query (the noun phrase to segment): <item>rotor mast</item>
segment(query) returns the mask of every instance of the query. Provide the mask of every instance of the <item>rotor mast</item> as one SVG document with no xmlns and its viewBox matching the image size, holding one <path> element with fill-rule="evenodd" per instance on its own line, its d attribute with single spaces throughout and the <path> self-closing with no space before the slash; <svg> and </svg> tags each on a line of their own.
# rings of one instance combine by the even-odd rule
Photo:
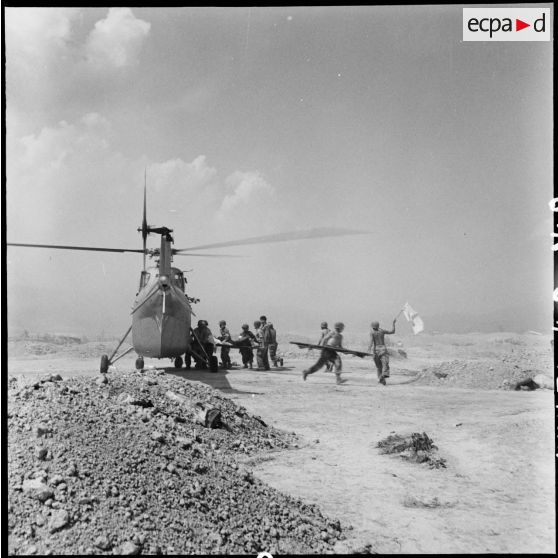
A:
<svg viewBox="0 0 558 558">
<path fill-rule="evenodd" d="M 146 213 L 146 168 L 144 171 L 144 193 L 143 212 L 143 216 L 141 228 L 137 230 L 142 232 L 143 246 L 143 270 L 145 273 L 146 267 L 146 240 L 149 233 L 149 229 L 147 224 Z"/>
</svg>

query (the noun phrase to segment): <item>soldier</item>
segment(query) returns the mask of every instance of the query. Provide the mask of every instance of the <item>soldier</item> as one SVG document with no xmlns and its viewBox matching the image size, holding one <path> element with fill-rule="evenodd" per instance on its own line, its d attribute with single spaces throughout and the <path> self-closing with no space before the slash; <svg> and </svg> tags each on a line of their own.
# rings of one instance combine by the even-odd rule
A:
<svg viewBox="0 0 558 558">
<path fill-rule="evenodd" d="M 242 331 L 238 338 L 235 342 L 235 344 L 239 349 L 241 355 L 244 368 L 253 368 L 253 354 L 252 343 L 256 341 L 256 337 L 253 332 L 249 331 L 249 324 L 242 324 Z"/>
<path fill-rule="evenodd" d="M 270 341 L 269 346 L 269 355 L 274 367 L 278 367 L 279 363 L 282 367 L 283 363 L 283 359 L 277 357 L 277 352 L 278 344 L 276 338 L 276 331 L 272 323 L 269 323 L 268 326 L 269 337 Z"/>
<path fill-rule="evenodd" d="M 308 369 L 302 371 L 303 380 L 306 381 L 307 376 L 317 371 L 329 362 L 333 363 L 337 384 L 342 384 L 347 380 L 341 379 L 342 363 L 340 356 L 333 350 L 335 347 L 342 348 L 344 324 L 338 321 L 334 326 L 334 330 L 325 336 L 322 344 L 324 347 L 318 360 L 315 364 Z"/>
<path fill-rule="evenodd" d="M 324 322 L 321 323 L 321 335 L 319 341 L 317 342 L 318 346 L 323 344 L 324 337 L 330 333 L 330 329 L 328 327 L 328 323 L 324 321 Z"/>
<path fill-rule="evenodd" d="M 373 348 L 374 360 L 377 370 L 378 380 L 382 385 L 386 385 L 386 380 L 389 376 L 389 354 L 385 342 L 385 335 L 391 334 L 395 333 L 395 329 L 396 317 L 393 321 L 392 331 L 383 330 L 379 326 L 379 322 L 375 321 L 371 323 L 370 340 L 368 352 L 371 352 Z"/>
<path fill-rule="evenodd" d="M 220 331 L 218 339 L 223 342 L 231 343 L 232 339 L 229 331 L 226 325 L 226 321 L 222 320 L 219 323 Z M 221 346 L 221 359 L 223 368 L 228 369 L 232 367 L 230 356 L 230 346 Z"/>
<path fill-rule="evenodd" d="M 213 336 L 206 320 L 199 320 L 198 325 L 193 331 L 193 337 L 194 341 L 192 345 L 194 359 L 196 363 L 195 367 L 199 369 L 203 369 L 207 367 L 215 349 Z"/>
<path fill-rule="evenodd" d="M 270 339 L 269 329 L 266 316 L 261 315 L 259 322 L 260 326 L 255 334 L 259 344 L 257 351 L 257 360 L 258 368 L 262 368 L 265 370 L 270 370 L 268 354 Z M 256 328 L 256 321 L 254 325 Z"/>
<path fill-rule="evenodd" d="M 321 335 L 320 339 L 317 344 L 319 345 L 323 345 L 324 338 L 330 333 L 327 322 L 325 322 L 325 321 L 321 323 Z M 333 363 L 329 360 L 326 365 L 326 372 L 331 372 L 333 368 Z"/>
</svg>

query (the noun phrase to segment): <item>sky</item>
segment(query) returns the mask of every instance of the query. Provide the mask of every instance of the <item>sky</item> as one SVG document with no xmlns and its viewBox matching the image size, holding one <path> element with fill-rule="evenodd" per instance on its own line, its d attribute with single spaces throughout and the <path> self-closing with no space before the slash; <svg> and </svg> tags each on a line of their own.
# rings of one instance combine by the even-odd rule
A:
<svg viewBox="0 0 558 558">
<path fill-rule="evenodd" d="M 176 248 L 328 226 L 367 232 L 359 235 L 209 250 L 238 258 L 175 257 L 174 264 L 187 272 L 189 295 L 202 299 L 194 308 L 197 319 L 207 319 L 213 328 L 224 318 L 233 331 L 265 314 L 279 332 L 319 330 L 320 321 L 344 321 L 347 331 L 365 331 L 373 319 L 387 326 L 407 301 L 422 316 L 427 329 L 461 330 L 552 331 L 552 237 L 552 42 L 462 42 L 462 7 L 458 5 L 406 6 L 223 8 L 5 8 L 6 103 L 5 234 L 7 242 L 55 244 L 140 249 L 144 179 L 146 175 L 148 224 L 172 228 Z M 8 247 L 6 254 L 8 331 L 55 332 L 91 336 L 123 334 L 127 329 L 142 267 L 142 255 Z M 158 236 L 150 235 L 147 247 L 158 247 Z M 412 332 L 403 318 L 398 331 Z"/>
</svg>

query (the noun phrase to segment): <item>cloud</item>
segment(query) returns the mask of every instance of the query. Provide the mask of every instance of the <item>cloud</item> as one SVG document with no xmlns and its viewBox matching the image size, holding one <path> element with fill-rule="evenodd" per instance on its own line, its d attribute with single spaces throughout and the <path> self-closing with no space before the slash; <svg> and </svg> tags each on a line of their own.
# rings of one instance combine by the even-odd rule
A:
<svg viewBox="0 0 558 558">
<path fill-rule="evenodd" d="M 106 18 L 97 22 L 86 40 L 85 51 L 89 61 L 95 65 L 116 68 L 137 64 L 142 45 L 149 33 L 151 24 L 135 17 L 130 8 L 110 8 Z"/>
<path fill-rule="evenodd" d="M 194 159 L 191 163 L 187 163 L 178 158 L 168 160 L 164 162 L 152 164 L 149 168 L 150 183 L 156 191 L 163 192 L 168 192 L 174 189 L 178 194 L 186 196 L 194 194 L 205 186 L 209 185 L 216 176 L 217 170 L 207 165 L 206 156 L 200 155 Z"/>
<path fill-rule="evenodd" d="M 45 126 L 36 133 L 17 138 L 10 134 L 7 155 L 7 181 L 6 198 L 9 234 L 13 242 L 33 242 L 64 243 L 68 231 L 81 236 L 81 243 L 91 243 L 91 232 L 82 225 L 89 221 L 96 241 L 114 244 L 117 237 L 134 243 L 138 219 L 141 215 L 144 169 L 147 176 L 147 211 L 150 224 L 163 224 L 175 230 L 177 239 L 186 238 L 196 243 L 211 239 L 219 242 L 224 238 L 250 236 L 275 232 L 285 224 L 277 205 L 279 201 L 274 188 L 265 180 L 259 171 L 234 171 L 226 175 L 209 163 L 205 155 L 199 155 L 189 161 L 177 157 L 151 163 L 148 153 L 140 157 L 127 157 L 118 149 L 117 134 L 109 120 L 99 113 L 91 112 L 74 121 L 63 120 L 52 126 Z"/>
<path fill-rule="evenodd" d="M 108 219 L 113 211 L 123 202 L 119 192 L 130 187 L 134 178 L 139 182 L 140 173 L 133 170 L 139 165 L 125 159 L 112 145 L 112 127 L 109 121 L 97 113 L 89 113 L 74 122 L 61 121 L 53 126 L 45 126 L 35 134 L 30 134 L 18 139 L 11 138 L 7 148 L 7 173 L 6 196 L 7 221 L 10 234 L 17 238 L 37 242 L 44 238 L 53 243 L 60 242 L 72 227 L 79 231 L 85 222 L 98 219 L 104 215 Z M 59 222 L 63 214 L 64 226 Z M 104 233 L 100 222 L 99 229 Z"/>
<path fill-rule="evenodd" d="M 75 124 L 70 124 L 65 121 L 60 121 L 56 127 L 45 127 L 37 135 L 31 134 L 20 139 L 23 150 L 22 158 L 19 163 L 25 172 L 43 173 L 49 170 L 60 171 L 61 167 L 71 154 L 78 154 L 84 156 L 93 152 L 106 150 L 109 145 L 107 137 L 111 129 L 110 123 L 98 113 L 87 113 Z"/>
<path fill-rule="evenodd" d="M 151 24 L 135 17 L 130 8 L 110 8 L 105 18 L 98 21 L 91 28 L 89 23 L 92 13 L 80 8 L 7 8 L 5 21 L 6 31 L 6 91 L 7 101 L 12 110 L 17 110 L 30 115 L 30 125 L 40 118 L 47 118 L 54 113 L 67 114 L 73 108 L 76 112 L 84 106 L 94 106 L 97 99 L 106 97 L 113 89 L 107 80 L 117 79 L 123 83 L 129 75 L 123 69 L 137 67 L 142 47 L 150 31 Z M 89 35 L 82 35 L 90 30 Z"/>
<path fill-rule="evenodd" d="M 246 205 L 257 201 L 262 203 L 271 202 L 275 196 L 275 189 L 265 181 L 259 172 L 255 171 L 249 172 L 244 172 L 236 171 L 229 176 L 226 180 L 227 188 L 233 192 L 225 196 L 218 213 L 218 217 L 222 218 Z"/>
<path fill-rule="evenodd" d="M 40 66 L 40 61 L 52 56 L 53 50 L 65 48 L 68 40 L 70 39 L 72 22 L 79 17 L 79 8 L 6 8 L 5 28 L 6 32 L 7 58 L 25 55 L 27 61 L 35 60 L 37 66 Z"/>
<path fill-rule="evenodd" d="M 5 40 L 6 48 L 6 82 L 7 102 L 11 104 L 27 106 L 34 110 L 43 103 L 48 103 L 51 92 L 69 79 L 72 73 L 68 68 L 68 63 L 75 62 L 71 48 L 72 24 L 79 16 L 80 12 L 75 8 L 6 8 L 5 26 L 6 30 Z"/>
</svg>

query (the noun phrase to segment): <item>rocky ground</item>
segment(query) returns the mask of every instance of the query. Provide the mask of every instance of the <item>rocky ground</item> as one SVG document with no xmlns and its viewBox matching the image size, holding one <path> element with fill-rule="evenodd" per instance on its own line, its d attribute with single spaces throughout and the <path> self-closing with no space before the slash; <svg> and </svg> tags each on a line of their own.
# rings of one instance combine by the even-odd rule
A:
<svg viewBox="0 0 558 558">
<path fill-rule="evenodd" d="M 150 360 L 144 373 L 134 371 L 135 354 L 128 355 L 111 368 L 105 384 L 99 372 L 99 355 L 113 352 L 114 342 L 76 342 L 72 339 L 34 338 L 11 340 L 8 344 L 7 436 L 8 440 L 8 550 L 10 554 L 254 554 L 263 550 L 273 553 L 515 553 L 546 552 L 555 548 L 554 404 L 551 391 L 515 392 L 514 382 L 539 373 L 553 375 L 553 352 L 548 335 L 497 333 L 493 334 L 424 334 L 414 337 L 391 337 L 391 376 L 386 387 L 378 384 L 372 359 L 343 356 L 345 384 L 337 387 L 332 374 L 316 373 L 303 383 L 300 372 L 319 355 L 289 344 L 290 340 L 313 341 L 300 335 L 282 336 L 279 349 L 286 365 L 270 371 L 235 369 L 213 373 L 173 369 L 172 363 Z M 224 427 L 210 430 L 200 424 L 195 402 L 220 408 Z M 406 441 L 421 434 L 421 448 L 391 455 L 382 453 L 381 440 Z M 366 332 L 346 338 L 345 346 L 366 351 Z M 423 442 L 437 448 L 435 454 L 423 455 Z M 240 363 L 238 352 L 232 351 L 232 360 Z"/>
<path fill-rule="evenodd" d="M 35 380 L 10 377 L 8 395 L 8 554 L 231 554 L 254 553 L 263 548 L 275 553 L 327 553 L 338 540 L 345 538 L 338 519 L 323 517 L 318 508 L 279 492 L 254 477 L 241 459 L 296 446 L 296 435 L 277 430 L 211 388 L 154 371 L 141 374 L 134 372 L 95 378 L 64 378 L 54 373 Z M 200 402 L 220 408 L 224 427 L 209 430 L 197 422 L 197 413 L 177 399 L 193 403 Z"/>
</svg>

